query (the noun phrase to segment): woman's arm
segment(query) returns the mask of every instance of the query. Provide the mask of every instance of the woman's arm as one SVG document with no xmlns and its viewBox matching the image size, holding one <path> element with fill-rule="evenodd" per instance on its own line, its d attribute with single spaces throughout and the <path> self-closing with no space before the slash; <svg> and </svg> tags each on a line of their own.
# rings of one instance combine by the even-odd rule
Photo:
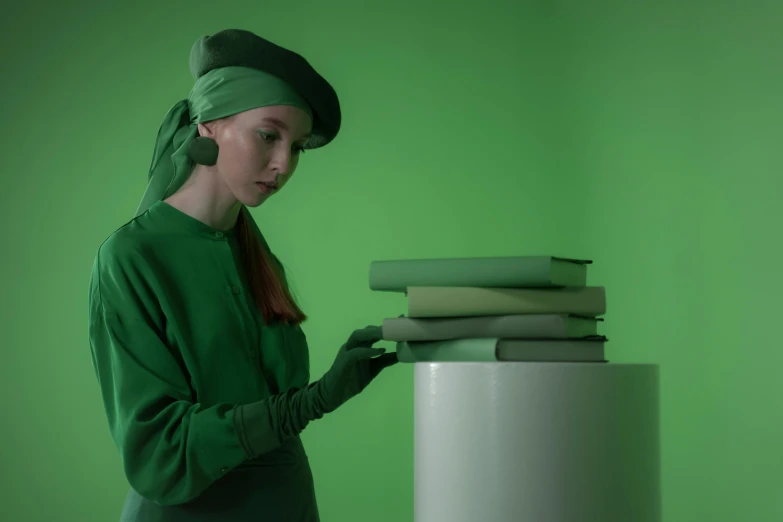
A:
<svg viewBox="0 0 783 522">
<path fill-rule="evenodd" d="M 384 349 L 371 346 L 382 337 L 379 326 L 356 331 L 340 349 L 332 366 L 321 379 L 253 403 L 202 405 L 195 401 L 187 373 L 170 349 L 156 320 L 149 318 L 158 314 L 145 275 L 148 269 L 141 250 L 132 245 L 112 244 L 110 249 L 105 242 L 96 259 L 90 283 L 89 334 L 91 353 L 111 434 L 121 456 L 125 474 L 131 486 L 143 496 L 163 505 L 181 504 L 192 500 L 221 476 L 247 459 L 252 459 L 271 451 L 302 431 L 310 422 L 332 411 L 364 389 L 382 369 L 396 363 L 396 353 L 378 356 Z"/>
<path fill-rule="evenodd" d="M 166 346 L 151 326 L 138 319 L 125 319 L 109 312 L 95 316 L 89 327 L 92 358 L 99 384 L 111 434 L 120 453 L 125 474 L 131 486 L 143 496 L 163 505 L 179 504 L 191 500 L 224 474 L 241 463 L 277 448 L 287 439 L 300 433 L 310 421 L 322 417 L 326 409 L 322 404 L 321 381 L 250 404 L 219 404 L 205 407 L 193 400 L 187 378 Z"/>
</svg>

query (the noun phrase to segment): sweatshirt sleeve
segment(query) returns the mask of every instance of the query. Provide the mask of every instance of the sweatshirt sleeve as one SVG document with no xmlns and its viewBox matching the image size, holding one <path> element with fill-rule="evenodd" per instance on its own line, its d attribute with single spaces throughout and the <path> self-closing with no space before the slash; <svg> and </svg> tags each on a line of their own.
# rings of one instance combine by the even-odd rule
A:
<svg viewBox="0 0 783 522">
<path fill-rule="evenodd" d="M 125 475 L 131 487 L 141 495 L 162 505 L 180 504 L 192 500 L 217 479 L 244 461 L 274 450 L 289 438 L 299 434 L 311 420 L 320 418 L 325 412 L 320 381 L 251 404 L 218 404 L 205 407 L 194 400 L 185 369 L 181 367 L 155 326 L 140 313 L 118 313 L 114 307 L 106 306 L 106 293 L 99 292 L 102 276 L 111 296 L 112 286 L 123 280 L 115 265 L 109 273 L 96 259 L 91 286 L 89 332 L 91 354 L 112 438 L 119 451 Z M 133 301 L 129 288 L 124 299 Z"/>
</svg>

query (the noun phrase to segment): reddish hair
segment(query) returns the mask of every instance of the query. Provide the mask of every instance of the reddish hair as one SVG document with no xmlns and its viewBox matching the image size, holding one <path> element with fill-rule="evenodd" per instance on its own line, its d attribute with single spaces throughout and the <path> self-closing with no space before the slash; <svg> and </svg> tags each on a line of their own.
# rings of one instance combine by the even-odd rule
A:
<svg viewBox="0 0 783 522">
<path fill-rule="evenodd" d="M 266 250 L 249 221 L 250 217 L 246 215 L 247 210 L 243 205 L 237 219 L 237 229 L 241 255 L 252 295 L 264 318 L 265 322 L 278 322 L 297 325 L 305 320 L 306 316 L 293 299 L 285 279 L 282 267 L 273 261 L 271 253 Z"/>
</svg>

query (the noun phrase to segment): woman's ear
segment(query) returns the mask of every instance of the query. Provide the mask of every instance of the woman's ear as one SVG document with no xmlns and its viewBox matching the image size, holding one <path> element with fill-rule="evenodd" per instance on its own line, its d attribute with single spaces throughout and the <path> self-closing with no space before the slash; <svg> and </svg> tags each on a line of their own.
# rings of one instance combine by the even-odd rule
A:
<svg viewBox="0 0 783 522">
<path fill-rule="evenodd" d="M 198 131 L 198 135 L 205 137 L 215 138 L 215 133 L 214 122 L 208 122 L 206 123 L 198 123 L 197 125 Z"/>
<path fill-rule="evenodd" d="M 216 130 L 213 122 L 197 123 L 198 135 L 191 140 L 188 149 L 188 155 L 195 163 L 208 166 L 216 165 L 219 152 L 219 148 L 215 138 Z"/>
</svg>

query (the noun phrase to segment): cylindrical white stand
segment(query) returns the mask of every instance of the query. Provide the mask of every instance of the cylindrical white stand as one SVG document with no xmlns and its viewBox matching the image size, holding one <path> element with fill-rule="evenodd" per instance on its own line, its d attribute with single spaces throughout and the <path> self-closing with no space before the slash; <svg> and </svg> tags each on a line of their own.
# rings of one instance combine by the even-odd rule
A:
<svg viewBox="0 0 783 522">
<path fill-rule="evenodd" d="M 415 386 L 414 499 L 415 522 L 660 522 L 659 374 L 657 365 L 598 363 L 526 363 L 518 362 L 484 363 L 453 362 L 449 363 L 415 363 Z"/>
</svg>

